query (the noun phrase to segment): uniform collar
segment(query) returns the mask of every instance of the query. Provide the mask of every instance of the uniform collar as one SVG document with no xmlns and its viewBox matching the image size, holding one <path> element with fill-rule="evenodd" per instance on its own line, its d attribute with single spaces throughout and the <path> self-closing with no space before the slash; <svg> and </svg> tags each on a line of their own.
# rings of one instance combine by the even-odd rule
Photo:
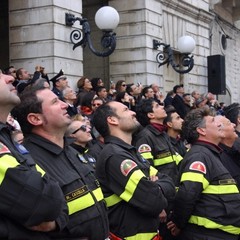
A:
<svg viewBox="0 0 240 240">
<path fill-rule="evenodd" d="M 104 138 L 104 143 L 107 144 L 112 143 L 120 146 L 126 149 L 132 150 L 130 149 L 135 149 L 135 147 L 131 145 L 130 145 L 122 140 L 122 139 L 119 138 L 114 136 L 108 136 Z"/>
<path fill-rule="evenodd" d="M 54 142 L 49 141 L 49 140 L 38 135 L 33 133 L 29 135 L 28 135 L 26 139 L 26 143 L 28 141 L 36 144 L 40 146 L 48 151 L 56 154 L 60 154 L 65 148 L 65 147 L 70 145 L 73 141 L 74 143 L 74 139 L 70 138 L 68 138 L 64 137 L 64 148 L 62 148 L 54 143 Z"/>
<path fill-rule="evenodd" d="M 219 153 L 222 152 L 222 149 L 218 146 L 210 142 L 205 141 L 201 140 L 199 140 L 194 144 L 199 145 L 205 146 L 214 151 Z"/>
</svg>

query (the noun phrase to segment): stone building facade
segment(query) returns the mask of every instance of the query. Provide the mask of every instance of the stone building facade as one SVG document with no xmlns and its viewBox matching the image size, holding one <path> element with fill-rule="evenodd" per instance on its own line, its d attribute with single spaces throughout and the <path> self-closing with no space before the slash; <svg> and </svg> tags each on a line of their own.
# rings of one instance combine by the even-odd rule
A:
<svg viewBox="0 0 240 240">
<path fill-rule="evenodd" d="M 227 95 L 218 95 L 219 100 L 229 103 L 234 102 L 240 102 L 240 97 L 239 93 L 240 87 L 238 80 L 240 72 L 240 1 L 234 0 L 111 0 L 44 0 L 40 1 L 34 0 L 2 0 L 0 4 L 2 11 L 0 15 L 1 20 L 0 28 L 2 43 L 0 47 L 0 66 L 4 68 L 11 64 L 17 68 L 24 67 L 30 72 L 34 72 L 34 67 L 39 64 L 45 67 L 50 77 L 57 73 L 60 69 L 64 69 L 72 87 L 76 88 L 76 82 L 80 76 L 85 75 L 89 77 L 101 77 L 107 87 L 110 79 L 115 82 L 123 78 L 127 83 L 134 82 L 140 82 L 145 85 L 157 82 L 165 95 L 175 84 L 184 83 L 185 92 L 191 92 L 195 89 L 202 93 L 208 92 L 207 63 L 207 57 L 213 55 L 225 55 Z M 118 11 L 120 16 L 120 24 L 116 30 L 117 36 L 117 47 L 113 54 L 105 58 L 97 57 L 87 48 L 78 47 L 73 51 L 69 36 L 74 27 L 79 28 L 79 24 L 75 23 L 73 27 L 65 26 L 65 13 L 71 13 L 79 17 L 84 16 L 89 20 L 92 32 L 91 34 L 94 46 L 99 47 L 98 43 L 101 38 L 101 33 L 94 24 L 94 14 L 102 5 L 110 5 Z M 159 68 L 156 59 L 157 50 L 153 49 L 153 39 L 170 44 L 178 57 L 177 42 L 178 38 L 183 35 L 190 35 L 196 40 L 196 46 L 193 53 L 195 65 L 188 74 L 180 74 L 175 72 L 171 66 L 164 65 Z"/>
</svg>

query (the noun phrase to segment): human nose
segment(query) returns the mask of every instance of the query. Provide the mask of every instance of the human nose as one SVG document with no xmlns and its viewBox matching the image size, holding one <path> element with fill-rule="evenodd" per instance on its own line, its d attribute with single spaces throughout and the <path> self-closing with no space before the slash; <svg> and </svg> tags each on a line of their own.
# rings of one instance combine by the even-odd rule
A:
<svg viewBox="0 0 240 240">
<path fill-rule="evenodd" d="M 62 101 L 61 102 L 61 108 L 63 109 L 67 109 L 68 108 L 68 104 Z"/>
</svg>

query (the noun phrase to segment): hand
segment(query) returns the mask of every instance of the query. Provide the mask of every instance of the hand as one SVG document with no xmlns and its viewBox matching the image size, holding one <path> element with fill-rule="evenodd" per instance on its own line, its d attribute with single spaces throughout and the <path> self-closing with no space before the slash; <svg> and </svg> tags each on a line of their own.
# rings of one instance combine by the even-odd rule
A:
<svg viewBox="0 0 240 240">
<path fill-rule="evenodd" d="M 150 175 L 149 180 L 154 182 L 158 180 L 158 176 L 157 176 L 153 175 L 155 176 L 151 176 Z"/>
<path fill-rule="evenodd" d="M 171 232 L 172 235 L 175 236 L 179 235 L 181 230 L 178 228 L 174 222 L 171 221 L 167 223 L 167 227 Z"/>
<path fill-rule="evenodd" d="M 35 71 L 40 72 L 41 68 L 40 64 L 39 66 L 38 64 L 35 68 Z"/>
<path fill-rule="evenodd" d="M 52 231 L 56 229 L 56 222 L 54 221 L 50 221 L 52 222 L 44 222 L 36 226 L 29 227 L 30 230 L 42 232 L 47 232 Z"/>
<path fill-rule="evenodd" d="M 162 223 L 167 221 L 167 215 L 165 211 L 166 210 L 161 210 L 163 211 L 159 214 L 160 222 Z"/>
</svg>

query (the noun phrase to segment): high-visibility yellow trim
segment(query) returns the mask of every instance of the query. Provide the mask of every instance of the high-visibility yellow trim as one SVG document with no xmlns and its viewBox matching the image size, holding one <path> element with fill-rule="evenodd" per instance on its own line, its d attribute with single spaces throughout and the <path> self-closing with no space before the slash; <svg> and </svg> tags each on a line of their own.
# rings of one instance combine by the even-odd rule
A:
<svg viewBox="0 0 240 240">
<path fill-rule="evenodd" d="M 36 164 L 35 166 L 37 171 L 41 173 L 42 177 L 43 176 L 45 175 L 45 171 L 38 165 Z"/>
<path fill-rule="evenodd" d="M 141 153 L 141 156 L 146 159 L 153 159 L 153 154 L 152 156 L 151 152 L 143 152 L 145 153 Z"/>
<path fill-rule="evenodd" d="M 172 156 L 173 155 L 165 157 L 158 159 L 153 159 L 153 162 L 154 166 L 158 166 L 167 164 L 173 162 L 174 162 L 174 160 Z"/>
<path fill-rule="evenodd" d="M 20 165 L 18 161 L 12 156 L 10 155 L 5 155 L 7 154 L 3 155 L 0 159 L 0 185 L 1 185 L 5 177 L 5 175 L 8 169 L 10 168 L 14 168 L 19 165 Z"/>
<path fill-rule="evenodd" d="M 156 236 L 157 234 L 157 232 L 153 233 L 140 233 L 133 236 L 127 237 L 126 237 L 123 239 L 130 240 L 149 240 Z"/>
<path fill-rule="evenodd" d="M 226 226 L 215 222 L 206 218 L 201 217 L 192 215 L 194 216 L 190 216 L 189 223 L 195 224 L 199 226 L 202 226 L 209 229 L 219 229 L 228 233 L 236 235 L 240 234 L 240 228 L 230 225 L 226 225 Z"/>
<path fill-rule="evenodd" d="M 204 177 L 204 175 L 200 173 L 190 172 L 186 172 L 182 174 L 180 182 L 189 181 L 193 182 L 197 182 L 202 183 L 203 187 L 203 189 L 207 188 L 207 187 L 209 184 L 208 180 Z"/>
<path fill-rule="evenodd" d="M 236 185 L 210 185 L 201 193 L 208 194 L 224 194 L 239 193 L 239 191 Z"/>
<path fill-rule="evenodd" d="M 118 196 L 115 194 L 112 195 L 108 197 L 104 198 L 106 202 L 108 208 L 109 207 L 110 207 L 122 201 L 122 199 Z"/>
<path fill-rule="evenodd" d="M 67 202 L 67 203 L 69 210 L 69 215 L 70 215 L 79 211 L 87 208 L 90 207 L 95 204 L 95 202 L 91 193 L 87 193 L 87 194 L 71 201 Z M 93 191 L 92 192 L 95 197 L 98 200 L 96 201 L 101 201 L 103 199 L 103 195 L 101 189 L 102 188 L 98 188 Z"/>
<path fill-rule="evenodd" d="M 120 199 L 121 198 L 127 202 L 129 202 L 133 195 L 135 191 L 140 180 L 145 176 L 141 170 L 138 170 L 134 171 L 128 180 L 127 184 L 126 184 L 124 192 L 120 195 Z"/>
<path fill-rule="evenodd" d="M 104 198 L 101 188 L 100 187 L 92 191 L 97 201 L 100 201 L 104 199 Z"/>
<path fill-rule="evenodd" d="M 156 175 L 158 172 L 158 170 L 151 166 L 150 165 L 149 174 L 151 176 L 156 176 Z"/>
<path fill-rule="evenodd" d="M 179 154 L 175 154 L 174 156 L 173 154 L 173 158 L 177 165 L 182 161 L 183 157 Z"/>
</svg>

